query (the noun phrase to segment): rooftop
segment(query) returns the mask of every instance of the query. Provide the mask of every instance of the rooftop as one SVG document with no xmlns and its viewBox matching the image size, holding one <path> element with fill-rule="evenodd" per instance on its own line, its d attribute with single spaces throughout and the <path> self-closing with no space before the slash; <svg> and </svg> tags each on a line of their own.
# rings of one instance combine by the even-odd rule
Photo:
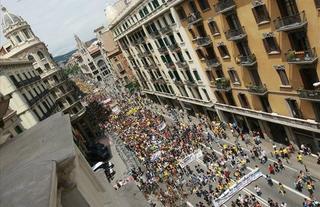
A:
<svg viewBox="0 0 320 207">
<path fill-rule="evenodd" d="M 72 130 L 69 116 L 57 113 L 4 144 L 0 148 L 0 167 L 1 171 L 0 182 L 0 200 L 2 205 L 11 207 L 20 206 L 24 206 L 41 207 L 48 206 L 52 199 L 51 192 L 54 184 L 52 180 L 56 173 L 56 167 L 63 162 L 67 160 L 71 159 L 75 156 Z"/>
</svg>

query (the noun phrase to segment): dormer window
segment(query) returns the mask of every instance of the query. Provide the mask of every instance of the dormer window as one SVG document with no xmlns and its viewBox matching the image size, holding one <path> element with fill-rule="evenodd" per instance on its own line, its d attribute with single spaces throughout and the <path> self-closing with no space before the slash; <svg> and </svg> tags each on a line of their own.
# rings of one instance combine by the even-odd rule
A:
<svg viewBox="0 0 320 207">
<path fill-rule="evenodd" d="M 15 37 L 18 43 L 21 43 L 22 41 L 21 37 L 18 35 L 15 36 Z"/>
<path fill-rule="evenodd" d="M 27 39 L 30 39 L 31 37 L 28 30 L 26 29 L 24 29 L 22 30 Z"/>
</svg>

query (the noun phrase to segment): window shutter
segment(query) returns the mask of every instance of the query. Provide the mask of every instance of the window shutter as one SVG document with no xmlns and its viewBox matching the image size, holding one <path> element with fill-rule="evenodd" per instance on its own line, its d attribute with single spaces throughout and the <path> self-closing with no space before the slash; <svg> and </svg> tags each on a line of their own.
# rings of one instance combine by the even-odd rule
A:
<svg viewBox="0 0 320 207">
<path fill-rule="evenodd" d="M 264 46 L 267 53 L 270 53 L 270 49 L 267 41 L 265 37 L 263 40 L 263 42 Z"/>
<path fill-rule="evenodd" d="M 257 12 L 255 7 L 253 8 L 252 9 L 253 15 L 257 23 L 261 23 L 259 21 L 259 16 Z"/>
</svg>

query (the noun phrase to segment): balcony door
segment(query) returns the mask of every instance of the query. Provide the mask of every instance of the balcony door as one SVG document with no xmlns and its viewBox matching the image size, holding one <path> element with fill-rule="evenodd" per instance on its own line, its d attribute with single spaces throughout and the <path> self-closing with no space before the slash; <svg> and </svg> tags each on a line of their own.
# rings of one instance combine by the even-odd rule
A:
<svg viewBox="0 0 320 207">
<path fill-rule="evenodd" d="M 288 33 L 288 36 L 293 50 L 298 51 L 304 51 L 310 49 L 310 46 L 307 35 L 307 32 L 304 30 L 300 31 L 296 31 L 291 33 Z"/>
<path fill-rule="evenodd" d="M 236 106 L 235 101 L 233 97 L 232 92 L 225 92 L 225 95 L 227 99 L 229 105 Z"/>
<path fill-rule="evenodd" d="M 240 41 L 236 43 L 236 45 L 238 49 L 241 56 L 250 56 L 251 54 L 250 47 L 249 49 L 248 42 L 246 41 Z"/>
<path fill-rule="evenodd" d="M 261 86 L 262 84 L 258 71 L 255 69 L 251 70 L 249 70 L 250 72 L 251 80 L 254 85 Z"/>
<path fill-rule="evenodd" d="M 236 13 L 233 12 L 226 16 L 226 20 L 229 26 L 230 30 L 235 30 L 240 28 L 241 26 L 240 22 L 236 14 Z"/>
<path fill-rule="evenodd" d="M 196 26 L 198 33 L 199 37 L 206 37 L 207 35 L 207 33 L 206 32 L 203 24 L 199 24 Z"/>
<path fill-rule="evenodd" d="M 207 59 L 211 60 L 212 59 L 216 59 L 216 55 L 212 46 L 208 46 L 210 47 L 206 47 L 205 51 L 206 49 Z"/>
<path fill-rule="evenodd" d="M 198 11 L 197 7 L 194 1 L 195 0 L 189 0 L 189 8 L 192 14 L 193 13 L 197 13 Z"/>
<path fill-rule="evenodd" d="M 296 2 L 295 0 L 277 0 L 277 3 L 282 17 L 292 16 L 298 14 L 299 12 L 297 7 Z"/>
<path fill-rule="evenodd" d="M 300 71 L 301 78 L 304 86 L 304 89 L 309 90 L 314 90 L 314 88 L 313 84 L 317 82 L 319 82 L 319 80 L 317 72 L 315 68 L 301 68 Z"/>
</svg>

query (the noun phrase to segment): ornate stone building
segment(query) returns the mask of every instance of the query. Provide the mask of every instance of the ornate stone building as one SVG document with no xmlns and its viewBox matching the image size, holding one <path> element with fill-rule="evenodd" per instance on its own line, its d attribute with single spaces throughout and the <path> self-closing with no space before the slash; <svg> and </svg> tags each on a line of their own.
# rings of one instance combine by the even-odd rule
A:
<svg viewBox="0 0 320 207">
<path fill-rule="evenodd" d="M 45 118 L 49 116 L 54 112 L 61 111 L 66 114 L 69 114 L 74 128 L 83 135 L 86 139 L 90 139 L 95 136 L 95 134 L 87 121 L 85 117 L 85 109 L 82 105 L 79 99 L 74 92 L 74 88 L 71 81 L 64 75 L 62 70 L 55 62 L 44 42 L 41 41 L 33 32 L 29 24 L 21 17 L 8 12 L 6 8 L 2 7 L 2 31 L 8 42 L 3 45 L 0 50 L 0 58 L 3 59 L 13 59 L 11 58 L 29 60 L 32 64 L 36 72 L 35 74 L 40 77 L 41 81 L 49 94 L 48 95 L 53 102 L 53 107 L 49 106 L 48 110 L 43 110 L 44 114 L 47 114 Z M 34 110 L 32 114 L 37 116 L 37 119 L 33 122 L 28 124 L 26 128 L 29 128 L 43 119 L 40 113 L 38 117 Z M 14 80 L 10 79 L 9 82 L 14 85 Z M 29 101 L 28 97 L 23 97 L 26 99 L 25 102 Z M 16 79 L 25 79 L 25 77 L 21 78 Z M 39 95 L 34 94 L 37 98 Z"/>
</svg>

